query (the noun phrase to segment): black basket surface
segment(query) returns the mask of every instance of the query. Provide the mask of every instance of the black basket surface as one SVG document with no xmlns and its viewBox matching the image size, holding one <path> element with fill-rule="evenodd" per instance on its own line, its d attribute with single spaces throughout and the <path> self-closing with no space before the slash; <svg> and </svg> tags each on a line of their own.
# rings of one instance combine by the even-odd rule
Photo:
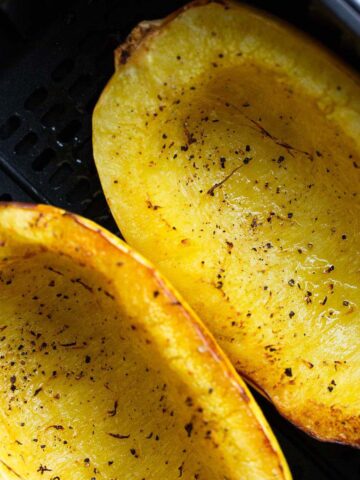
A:
<svg viewBox="0 0 360 480">
<path fill-rule="evenodd" d="M 61 4 L 57 16 L 46 11 L 46 26 L 40 26 L 38 10 L 34 7 L 38 22 L 35 35 L 31 28 L 31 13 L 25 24 L 22 17 L 9 10 L 0 11 L 0 42 L 2 25 L 6 25 L 11 41 L 19 44 L 21 53 L 16 55 L 10 48 L 9 54 L 0 66 L 0 200 L 8 200 L 49 203 L 83 215 L 94 220 L 117 234 L 115 223 L 107 206 L 94 165 L 91 142 L 91 116 L 96 100 L 113 71 L 113 50 L 140 20 L 160 18 L 182 5 L 184 1 L 149 1 L 75 0 L 71 2 L 54 2 L 54 10 L 57 3 Z M 360 452 L 343 446 L 322 443 L 307 436 L 283 419 L 267 401 L 255 394 L 282 447 L 291 469 L 295 480 L 360 480 Z M 316 1 L 268 2 L 264 1 L 247 2 L 269 10 L 312 34 L 355 66 L 358 60 L 350 36 L 322 12 L 321 3 Z M 12 0 L 17 4 L 29 5 L 24 1 Z M 34 0 L 35 7 L 40 2 Z"/>
</svg>

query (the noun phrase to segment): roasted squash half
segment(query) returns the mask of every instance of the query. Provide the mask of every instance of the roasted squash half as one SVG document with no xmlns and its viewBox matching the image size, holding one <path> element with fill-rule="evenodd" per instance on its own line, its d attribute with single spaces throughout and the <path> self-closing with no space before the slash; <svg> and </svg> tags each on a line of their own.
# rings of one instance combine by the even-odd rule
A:
<svg viewBox="0 0 360 480">
<path fill-rule="evenodd" d="M 93 119 L 95 160 L 110 207 L 126 240 L 154 262 L 168 277 L 209 327 L 239 372 L 274 403 L 284 416 L 312 435 L 325 440 L 360 445 L 360 244 L 360 79 L 321 48 L 287 26 L 256 11 L 228 2 L 197 2 L 156 24 L 141 24 L 117 52 L 115 73 L 98 102 Z"/>
<path fill-rule="evenodd" d="M 244 384 L 205 328 L 173 289 L 152 266 L 116 237 L 89 221 L 51 207 L 7 205 L 0 208 L 0 479 L 98 480 L 103 479 L 219 479 L 292 479 L 280 449 L 260 410 Z"/>
</svg>

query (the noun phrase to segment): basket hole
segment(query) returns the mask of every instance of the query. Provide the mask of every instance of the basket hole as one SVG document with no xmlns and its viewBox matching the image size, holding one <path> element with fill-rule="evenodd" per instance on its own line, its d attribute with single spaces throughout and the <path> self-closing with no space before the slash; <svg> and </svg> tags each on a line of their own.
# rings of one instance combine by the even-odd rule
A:
<svg viewBox="0 0 360 480">
<path fill-rule="evenodd" d="M 12 201 L 12 196 L 10 194 L 6 193 L 0 195 L 0 201 L 6 201 L 4 202 L 11 201 Z"/>
<path fill-rule="evenodd" d="M 69 176 L 72 174 L 73 170 L 69 164 L 67 163 L 63 163 L 50 178 L 49 180 L 49 184 L 54 188 L 58 188 L 64 183 L 65 183 Z"/>
<path fill-rule="evenodd" d="M 53 106 L 52 106 L 49 111 L 44 114 L 41 119 L 41 123 L 45 126 L 48 127 L 56 125 L 58 122 L 62 117 L 65 112 L 65 108 L 64 104 L 57 104 Z"/>
<path fill-rule="evenodd" d="M 80 51 L 84 52 L 88 52 L 98 47 L 99 43 L 100 42 L 102 37 L 100 33 L 98 32 L 89 32 L 83 37 L 79 43 L 79 47 Z"/>
<path fill-rule="evenodd" d="M 81 122 L 78 120 L 73 120 L 67 125 L 66 125 L 60 133 L 58 137 L 58 141 L 62 143 L 72 142 L 70 141 L 76 140 L 76 135 L 79 130 L 80 130 L 81 126 Z"/>
<path fill-rule="evenodd" d="M 89 205 L 87 207 L 84 212 L 84 215 L 91 218 L 99 217 L 108 214 L 108 207 L 106 201 L 106 200 L 103 194 L 97 194 L 93 199 Z"/>
<path fill-rule="evenodd" d="M 16 154 L 23 155 L 29 153 L 30 151 L 37 142 L 38 138 L 36 134 L 33 132 L 29 132 L 28 134 L 24 136 L 22 140 L 16 145 L 14 150 Z"/>
<path fill-rule="evenodd" d="M 96 220 L 97 222 L 102 224 L 106 229 L 110 231 L 116 235 L 120 238 L 124 240 L 124 238 L 119 230 L 119 229 L 113 218 L 109 213 L 102 218 L 97 218 Z"/>
<path fill-rule="evenodd" d="M 100 74 L 107 73 L 108 69 L 112 69 L 114 55 L 114 51 L 119 44 L 117 39 L 109 37 L 106 43 L 101 51 L 96 55 L 95 62 L 96 69 Z"/>
<path fill-rule="evenodd" d="M 50 148 L 46 148 L 41 154 L 36 157 L 32 163 L 32 166 L 33 170 L 37 171 L 41 171 L 45 169 L 49 164 L 52 160 L 54 160 L 56 156 L 55 151 Z"/>
<path fill-rule="evenodd" d="M 71 25 L 77 18 L 75 13 L 73 12 L 68 12 L 65 18 L 65 22 L 67 25 Z"/>
<path fill-rule="evenodd" d="M 54 81 L 59 82 L 63 80 L 72 70 L 74 66 L 74 62 L 71 58 L 67 58 L 56 67 L 53 71 L 51 76 Z"/>
<path fill-rule="evenodd" d="M 18 129 L 21 123 L 20 118 L 16 115 L 14 115 L 10 117 L 0 126 L 0 138 L 1 140 L 5 140 L 11 137 L 14 132 Z"/>
<path fill-rule="evenodd" d="M 303 466 L 299 464 L 296 464 L 292 466 L 292 474 L 294 475 L 294 479 L 295 478 L 301 479 L 304 478 L 305 471 Z"/>
<path fill-rule="evenodd" d="M 92 158 L 92 144 L 91 137 L 90 137 L 83 142 L 72 149 L 72 153 L 74 158 L 82 161 L 85 160 L 85 161 L 90 158 Z"/>
<path fill-rule="evenodd" d="M 88 89 L 92 83 L 91 79 L 91 75 L 87 74 L 83 74 L 73 83 L 69 89 L 70 96 L 77 97 L 82 94 L 83 94 L 84 90 Z"/>
<path fill-rule="evenodd" d="M 88 113 L 92 113 L 99 98 L 101 91 L 101 86 L 89 99 L 85 105 L 85 111 Z"/>
<path fill-rule="evenodd" d="M 85 200 L 89 197 L 90 189 L 90 183 L 87 179 L 83 178 L 82 179 L 78 181 L 74 187 L 68 192 L 67 196 L 67 200 L 71 203 L 81 202 Z"/>
<path fill-rule="evenodd" d="M 44 102 L 47 96 L 47 90 L 43 87 L 41 87 L 37 89 L 25 100 L 24 105 L 26 109 L 31 111 L 35 109 Z"/>
</svg>

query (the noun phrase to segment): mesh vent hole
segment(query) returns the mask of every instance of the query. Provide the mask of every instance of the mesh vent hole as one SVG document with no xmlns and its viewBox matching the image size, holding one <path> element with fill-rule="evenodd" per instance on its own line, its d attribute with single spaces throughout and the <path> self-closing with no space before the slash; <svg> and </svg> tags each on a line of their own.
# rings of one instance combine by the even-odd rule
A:
<svg viewBox="0 0 360 480">
<path fill-rule="evenodd" d="M 58 137 L 58 141 L 62 143 L 67 143 L 76 140 L 76 135 L 79 130 L 80 130 L 82 123 L 78 120 L 73 120 L 67 125 L 66 125 L 60 133 Z"/>
<path fill-rule="evenodd" d="M 79 43 L 79 47 L 80 51 L 84 52 L 88 52 L 98 47 L 99 43 L 102 41 L 103 37 L 99 32 L 90 31 L 83 37 Z"/>
<path fill-rule="evenodd" d="M 292 466 L 292 473 L 296 479 L 300 479 L 304 478 L 305 473 L 304 469 L 302 465 L 297 464 Z"/>
<path fill-rule="evenodd" d="M 60 82 L 65 79 L 68 74 L 73 70 L 74 66 L 74 62 L 71 58 L 67 58 L 69 59 L 66 59 L 57 66 L 53 71 L 51 76 L 54 81 L 56 82 Z"/>
<path fill-rule="evenodd" d="M 46 98 L 48 93 L 46 89 L 43 87 L 41 87 L 37 89 L 25 100 L 24 105 L 26 109 L 31 111 L 34 110 L 44 102 Z"/>
<path fill-rule="evenodd" d="M 38 138 L 36 134 L 33 132 L 29 132 L 28 134 L 24 136 L 22 140 L 16 145 L 14 150 L 16 154 L 23 155 L 29 153 L 33 147 L 37 142 Z"/>
<path fill-rule="evenodd" d="M 63 163 L 50 178 L 49 181 L 50 186 L 56 189 L 62 186 L 62 185 L 68 178 L 72 173 L 73 171 L 72 167 L 67 163 Z"/>
<path fill-rule="evenodd" d="M 77 18 L 75 13 L 73 12 L 68 12 L 65 18 L 65 22 L 67 25 L 71 25 Z"/>
<path fill-rule="evenodd" d="M 91 202 L 86 208 L 84 212 L 84 215 L 91 218 L 94 218 L 106 215 L 108 215 L 108 208 L 105 197 L 102 193 L 100 193 L 95 196 Z"/>
<path fill-rule="evenodd" d="M 99 98 L 103 85 L 101 85 L 94 94 L 93 94 L 85 105 L 85 111 L 88 113 L 92 113 L 97 102 Z"/>
<path fill-rule="evenodd" d="M 0 195 L 0 201 L 12 201 L 12 196 L 9 194 L 7 193 L 5 193 Z"/>
<path fill-rule="evenodd" d="M 41 123 L 46 127 L 55 126 L 62 117 L 65 112 L 65 108 L 64 104 L 57 104 L 52 107 L 51 107 L 49 111 L 45 113 L 41 119 Z"/>
<path fill-rule="evenodd" d="M 91 137 L 90 137 L 83 142 L 72 149 L 73 158 L 77 160 L 84 161 L 86 161 L 93 158 L 92 151 L 92 142 Z M 93 164 L 94 166 L 94 162 L 91 162 L 91 164 L 86 166 L 90 169 Z"/>
<path fill-rule="evenodd" d="M 15 115 L 14 115 L 10 117 L 0 126 L 0 138 L 1 140 L 5 140 L 11 137 L 14 132 L 18 129 L 21 123 L 21 121 L 19 117 Z"/>
<path fill-rule="evenodd" d="M 88 199 L 90 192 L 90 182 L 85 178 L 81 178 L 76 184 L 68 193 L 67 196 L 67 200 L 71 203 L 83 202 L 84 200 Z"/>
<path fill-rule="evenodd" d="M 92 81 L 91 76 L 88 74 L 83 74 L 73 83 L 69 89 L 69 94 L 74 97 L 78 97 L 78 96 L 83 94 L 84 90 L 88 89 L 91 85 Z"/>
<path fill-rule="evenodd" d="M 34 171 L 41 171 L 45 169 L 49 164 L 56 156 L 55 151 L 50 148 L 45 149 L 41 154 L 36 157 L 32 163 L 32 167 Z"/>
<path fill-rule="evenodd" d="M 96 71 L 102 74 L 107 72 L 110 65 L 112 65 L 113 60 L 114 56 L 114 51 L 119 44 L 119 42 L 114 38 L 108 38 L 106 43 L 104 47 L 100 52 L 100 53 L 96 55 L 95 61 Z"/>
</svg>

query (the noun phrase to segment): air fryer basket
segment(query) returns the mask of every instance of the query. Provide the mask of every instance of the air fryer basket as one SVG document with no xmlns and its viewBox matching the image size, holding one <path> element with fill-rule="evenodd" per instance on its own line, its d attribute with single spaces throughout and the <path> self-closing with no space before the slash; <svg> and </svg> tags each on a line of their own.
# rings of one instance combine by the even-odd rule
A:
<svg viewBox="0 0 360 480">
<path fill-rule="evenodd" d="M 33 0 L 31 10 L 26 0 L 0 0 L 0 42 L 6 47 L 0 60 L 0 97 L 0 200 L 49 203 L 89 217 L 114 232 L 119 234 L 104 197 L 93 161 L 91 141 L 91 117 L 93 108 L 100 93 L 113 71 L 113 50 L 126 36 L 134 25 L 144 19 L 160 18 L 182 5 L 184 1 L 158 1 L 80 0 L 51 2 L 53 9 L 49 9 L 45 1 Z M 360 480 L 360 452 L 343 446 L 322 443 L 309 437 L 284 420 L 269 403 L 254 392 L 286 455 L 295 480 Z M 343 28 L 344 22 L 336 20 L 322 5 L 321 1 L 269 2 L 259 0 L 246 2 L 267 9 L 308 31 L 356 67 L 359 47 L 352 31 Z M 13 46 L 18 44 L 21 56 Z M 8 43 L 4 43 L 4 35 L 8 36 Z"/>
</svg>

